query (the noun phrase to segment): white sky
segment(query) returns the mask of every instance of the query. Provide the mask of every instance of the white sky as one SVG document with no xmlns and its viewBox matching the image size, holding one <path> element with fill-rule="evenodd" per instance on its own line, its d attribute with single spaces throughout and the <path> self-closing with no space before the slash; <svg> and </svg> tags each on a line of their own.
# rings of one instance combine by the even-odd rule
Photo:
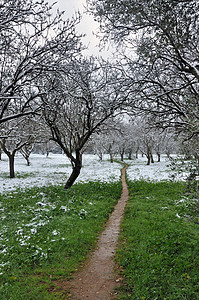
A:
<svg viewBox="0 0 199 300">
<path fill-rule="evenodd" d="M 94 21 L 93 17 L 85 13 L 86 0 L 45 0 L 50 4 L 52 4 L 56 2 L 55 9 L 59 9 L 61 11 L 65 11 L 64 17 L 67 18 L 71 18 L 74 13 L 79 10 L 81 14 L 83 14 L 81 22 L 82 23 L 78 25 L 77 29 L 79 33 L 85 33 L 86 37 L 82 40 L 85 45 L 89 47 L 89 49 L 85 51 L 84 52 L 85 55 L 99 55 L 104 57 L 105 58 L 109 56 L 110 56 L 110 51 L 106 50 L 99 52 L 99 48 L 98 47 L 99 41 L 96 37 L 95 34 L 97 33 L 98 23 Z"/>
</svg>

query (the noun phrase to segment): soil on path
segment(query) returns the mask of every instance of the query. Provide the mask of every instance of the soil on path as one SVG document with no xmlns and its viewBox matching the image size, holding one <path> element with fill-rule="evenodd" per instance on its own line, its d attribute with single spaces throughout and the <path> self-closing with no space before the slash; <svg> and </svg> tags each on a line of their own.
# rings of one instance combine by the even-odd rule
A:
<svg viewBox="0 0 199 300">
<path fill-rule="evenodd" d="M 118 280 L 114 271 L 115 267 L 114 257 L 117 245 L 120 230 L 120 226 L 122 219 L 125 207 L 129 197 L 127 185 L 125 180 L 126 166 L 122 170 L 122 183 L 123 189 L 122 194 L 109 219 L 104 230 L 101 234 L 98 241 L 96 249 L 91 255 L 84 266 L 80 271 L 75 274 L 71 282 L 66 284 L 62 283 L 62 288 L 70 289 L 71 299 L 78 300 L 86 299 L 91 300 L 96 300 L 101 299 L 106 300 L 115 298 L 111 293 L 115 287 L 120 284 L 119 279 Z"/>
</svg>

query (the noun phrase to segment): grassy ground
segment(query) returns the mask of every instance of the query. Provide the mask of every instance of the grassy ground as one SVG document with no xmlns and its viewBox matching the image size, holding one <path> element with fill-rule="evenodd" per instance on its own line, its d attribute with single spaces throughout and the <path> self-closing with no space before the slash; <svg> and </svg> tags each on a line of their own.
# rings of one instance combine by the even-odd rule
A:
<svg viewBox="0 0 199 300">
<path fill-rule="evenodd" d="M 120 239 L 120 246 L 117 252 L 117 261 L 124 279 L 120 289 L 118 299 L 154 299 L 181 299 L 199 299 L 199 239 L 199 226 L 198 209 L 196 202 L 185 197 L 185 188 L 183 183 L 162 182 L 158 183 L 148 183 L 141 180 L 136 182 L 129 182 L 130 194 L 130 199 L 126 209 L 125 217 L 122 226 L 122 231 Z"/>
<path fill-rule="evenodd" d="M 6 300 L 35 299 L 62 299 L 66 296 L 55 285 L 52 281 L 70 278 L 71 274 L 85 258 L 91 248 L 95 246 L 96 238 L 121 194 L 121 182 L 115 183 L 105 184 L 97 182 L 95 183 L 90 182 L 85 184 L 76 184 L 71 189 L 66 191 L 61 187 L 35 188 L 24 191 L 11 192 L 0 196 L 0 210 L 1 214 L 0 229 L 0 299 Z"/>
</svg>

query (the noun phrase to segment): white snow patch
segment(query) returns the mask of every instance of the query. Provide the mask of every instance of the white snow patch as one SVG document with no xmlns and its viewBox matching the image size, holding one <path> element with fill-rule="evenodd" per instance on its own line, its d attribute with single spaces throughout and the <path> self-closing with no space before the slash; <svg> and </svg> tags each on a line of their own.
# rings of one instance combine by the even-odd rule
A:
<svg viewBox="0 0 199 300">
<path fill-rule="evenodd" d="M 137 159 L 133 161 L 127 161 L 130 165 L 127 171 L 128 178 L 131 180 L 138 180 L 142 179 L 145 180 L 156 181 L 171 180 L 171 177 L 172 173 L 169 169 L 169 161 L 167 157 L 166 156 L 162 156 L 161 158 L 161 162 L 157 162 L 155 161 L 154 163 L 147 166 L 146 163 L 146 158 L 144 157 L 140 157 Z M 180 175 L 175 179 L 181 180 L 185 180 L 185 174 Z M 155 155 L 154 158 L 156 158 Z"/>
<path fill-rule="evenodd" d="M 2 161 L 0 161 L 0 177 L 0 192 L 10 191 L 19 188 L 29 188 L 35 186 L 42 186 L 55 185 L 59 184 L 64 185 L 67 179 L 70 175 L 72 169 L 70 165 L 70 162 L 65 155 L 59 154 L 52 154 L 48 157 L 40 154 L 31 154 L 30 159 L 31 165 L 27 167 L 26 162 L 22 156 L 18 154 L 15 159 L 15 172 L 22 176 L 22 178 L 12 178 L 14 179 L 6 178 L 9 174 L 8 165 L 9 167 L 8 159 L 4 153 L 2 156 Z M 111 163 L 107 160 L 108 156 L 104 157 L 105 161 L 104 159 L 101 163 L 98 159 L 97 155 L 83 154 L 83 166 L 79 177 L 76 182 L 101 181 L 107 182 L 114 181 L 118 181 L 120 177 L 120 173 L 121 165 L 117 163 Z M 21 175 L 26 175 L 25 178 Z"/>
<path fill-rule="evenodd" d="M 59 154 L 52 154 L 48 157 L 41 154 L 32 154 L 30 158 L 31 165 L 27 166 L 23 157 L 19 153 L 15 159 L 15 173 L 21 175 L 21 178 L 16 178 L 12 179 L 8 178 L 9 171 L 8 168 L 8 159 L 4 153 L 0 162 L 0 192 L 10 191 L 19 188 L 28 188 L 36 186 L 42 186 L 55 185 L 59 184 L 64 185 L 71 173 L 71 169 L 70 162 L 65 155 Z M 108 155 L 104 155 L 104 160 L 99 162 L 97 155 L 85 154 L 83 156 L 83 166 L 79 177 L 76 182 L 102 181 L 105 182 L 119 181 L 121 173 L 120 171 L 122 167 L 119 163 L 110 163 Z M 127 175 L 130 180 L 139 180 L 139 179 L 160 181 L 161 180 L 169 180 L 171 173 L 168 166 L 169 162 L 166 156 L 161 156 L 161 162 L 156 162 L 148 166 L 146 164 L 146 158 L 140 156 L 138 159 L 126 161 L 130 166 L 127 170 Z M 41 202 L 38 202 L 38 206 L 44 209 L 49 205 L 44 197 Z M 177 179 L 181 180 L 185 179 L 185 173 Z"/>
<path fill-rule="evenodd" d="M 55 229 L 52 233 L 54 236 L 59 234 Z"/>
</svg>

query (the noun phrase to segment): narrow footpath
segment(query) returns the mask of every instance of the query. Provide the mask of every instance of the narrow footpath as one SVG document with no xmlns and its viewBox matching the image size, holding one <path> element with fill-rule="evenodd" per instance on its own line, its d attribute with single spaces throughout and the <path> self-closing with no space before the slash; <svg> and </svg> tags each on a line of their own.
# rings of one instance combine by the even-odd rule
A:
<svg viewBox="0 0 199 300">
<path fill-rule="evenodd" d="M 122 177 L 121 177 L 123 189 L 122 194 L 109 219 L 104 230 L 101 234 L 98 241 L 96 249 L 89 257 L 86 263 L 82 269 L 74 275 L 74 277 L 70 283 L 70 287 L 66 286 L 70 289 L 71 297 L 69 298 L 76 300 L 80 300 L 84 299 L 93 300 L 103 299 L 104 300 L 112 299 L 115 297 L 111 293 L 115 287 L 120 284 L 119 279 L 117 279 L 115 271 L 114 272 L 115 266 L 114 257 L 117 245 L 119 235 L 120 231 L 120 226 L 122 219 L 125 207 L 129 197 L 127 183 L 126 185 L 125 175 L 127 166 L 122 169 Z"/>
</svg>

